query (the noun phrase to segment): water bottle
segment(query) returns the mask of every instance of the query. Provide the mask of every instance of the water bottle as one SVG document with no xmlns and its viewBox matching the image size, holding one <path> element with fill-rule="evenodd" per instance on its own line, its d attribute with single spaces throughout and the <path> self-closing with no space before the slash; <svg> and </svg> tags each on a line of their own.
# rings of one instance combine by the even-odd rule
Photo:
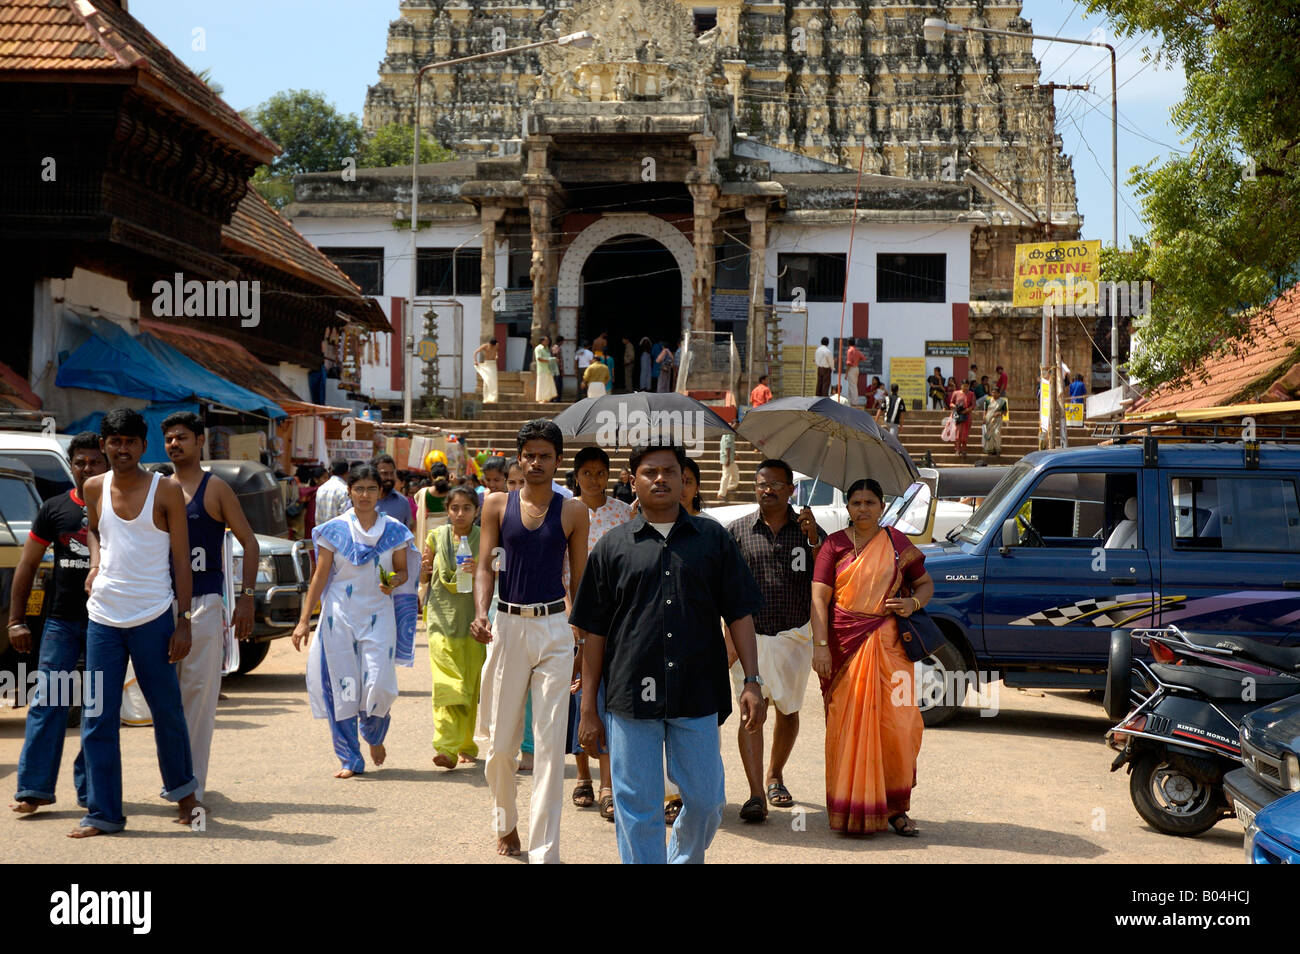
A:
<svg viewBox="0 0 1300 954">
<path fill-rule="evenodd" d="M 458 544 L 455 555 L 456 561 L 456 589 L 458 593 L 472 593 L 473 583 L 472 576 L 466 567 L 467 562 L 473 558 L 467 537 L 461 535 L 458 539 Z"/>
</svg>

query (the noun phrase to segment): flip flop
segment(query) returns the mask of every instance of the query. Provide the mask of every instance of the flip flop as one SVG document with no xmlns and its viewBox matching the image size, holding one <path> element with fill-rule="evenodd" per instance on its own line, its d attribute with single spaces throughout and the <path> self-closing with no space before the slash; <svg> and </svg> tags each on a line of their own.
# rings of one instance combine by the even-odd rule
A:
<svg viewBox="0 0 1300 954">
<path fill-rule="evenodd" d="M 768 784 L 766 791 L 768 801 L 774 807 L 788 807 L 794 804 L 794 799 L 781 781 L 773 781 Z"/>
<path fill-rule="evenodd" d="M 614 822 L 615 818 L 614 811 L 614 803 L 611 789 L 602 788 L 599 800 L 600 812 L 600 816 L 604 819 L 610 822 Z"/>
<path fill-rule="evenodd" d="M 575 806 L 581 808 L 585 808 L 593 806 L 595 802 L 595 793 L 592 780 L 587 779 L 585 780 L 580 780 L 573 791 L 572 800 Z"/>
<path fill-rule="evenodd" d="M 762 796 L 755 796 L 746 801 L 740 809 L 739 815 L 742 820 L 748 822 L 762 822 L 766 820 L 768 809 Z"/>
<path fill-rule="evenodd" d="M 675 798 L 666 802 L 664 809 L 665 823 L 668 827 L 674 824 L 682 809 L 682 802 L 680 798 Z"/>
<path fill-rule="evenodd" d="M 888 819 L 888 823 L 895 834 L 905 837 L 916 837 L 920 834 L 918 830 L 914 825 L 910 828 L 906 827 L 912 821 L 903 813 L 899 813 L 892 816 Z M 902 824 L 894 824 L 901 819 Z"/>
</svg>

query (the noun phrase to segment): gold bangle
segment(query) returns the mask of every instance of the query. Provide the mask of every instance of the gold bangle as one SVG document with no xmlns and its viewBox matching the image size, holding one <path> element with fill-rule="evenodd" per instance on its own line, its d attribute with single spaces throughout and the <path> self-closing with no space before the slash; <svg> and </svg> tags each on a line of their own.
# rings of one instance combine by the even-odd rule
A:
<svg viewBox="0 0 1300 954">
<path fill-rule="evenodd" d="M 915 597 L 912 597 L 915 607 L 914 612 L 919 612 L 923 607 L 923 605 L 919 599 Z"/>
</svg>

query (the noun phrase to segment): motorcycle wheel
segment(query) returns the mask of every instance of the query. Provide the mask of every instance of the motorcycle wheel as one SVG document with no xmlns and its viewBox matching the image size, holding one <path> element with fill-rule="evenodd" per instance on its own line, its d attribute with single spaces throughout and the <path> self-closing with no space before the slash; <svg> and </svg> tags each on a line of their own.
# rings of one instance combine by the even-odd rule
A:
<svg viewBox="0 0 1300 954">
<path fill-rule="evenodd" d="M 1191 777 L 1168 763 L 1159 752 L 1145 751 L 1133 759 L 1130 781 L 1130 795 L 1136 810 L 1147 823 L 1160 832 L 1176 836 L 1196 836 L 1212 828 L 1223 817 L 1218 794 L 1213 786 Z"/>
</svg>

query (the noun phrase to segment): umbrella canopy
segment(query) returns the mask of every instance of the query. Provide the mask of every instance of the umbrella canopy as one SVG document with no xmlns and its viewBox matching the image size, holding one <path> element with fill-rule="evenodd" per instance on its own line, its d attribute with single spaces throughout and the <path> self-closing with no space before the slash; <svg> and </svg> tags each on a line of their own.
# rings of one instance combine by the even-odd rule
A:
<svg viewBox="0 0 1300 954">
<path fill-rule="evenodd" d="M 608 394 L 600 397 L 583 399 L 563 411 L 552 420 L 564 435 L 579 440 L 593 440 L 604 446 L 635 446 L 641 444 L 691 444 L 703 439 L 733 432 L 729 424 L 707 406 L 688 396 L 672 392 L 635 392 L 628 394 Z"/>
<path fill-rule="evenodd" d="M 878 480 L 886 493 L 899 494 L 919 476 L 917 468 L 897 438 L 889 432 L 880 429 L 868 414 L 825 397 L 788 397 L 774 400 L 746 413 L 737 432 L 769 457 L 782 459 L 794 469 L 843 490 L 859 478 L 870 477 Z"/>
</svg>

